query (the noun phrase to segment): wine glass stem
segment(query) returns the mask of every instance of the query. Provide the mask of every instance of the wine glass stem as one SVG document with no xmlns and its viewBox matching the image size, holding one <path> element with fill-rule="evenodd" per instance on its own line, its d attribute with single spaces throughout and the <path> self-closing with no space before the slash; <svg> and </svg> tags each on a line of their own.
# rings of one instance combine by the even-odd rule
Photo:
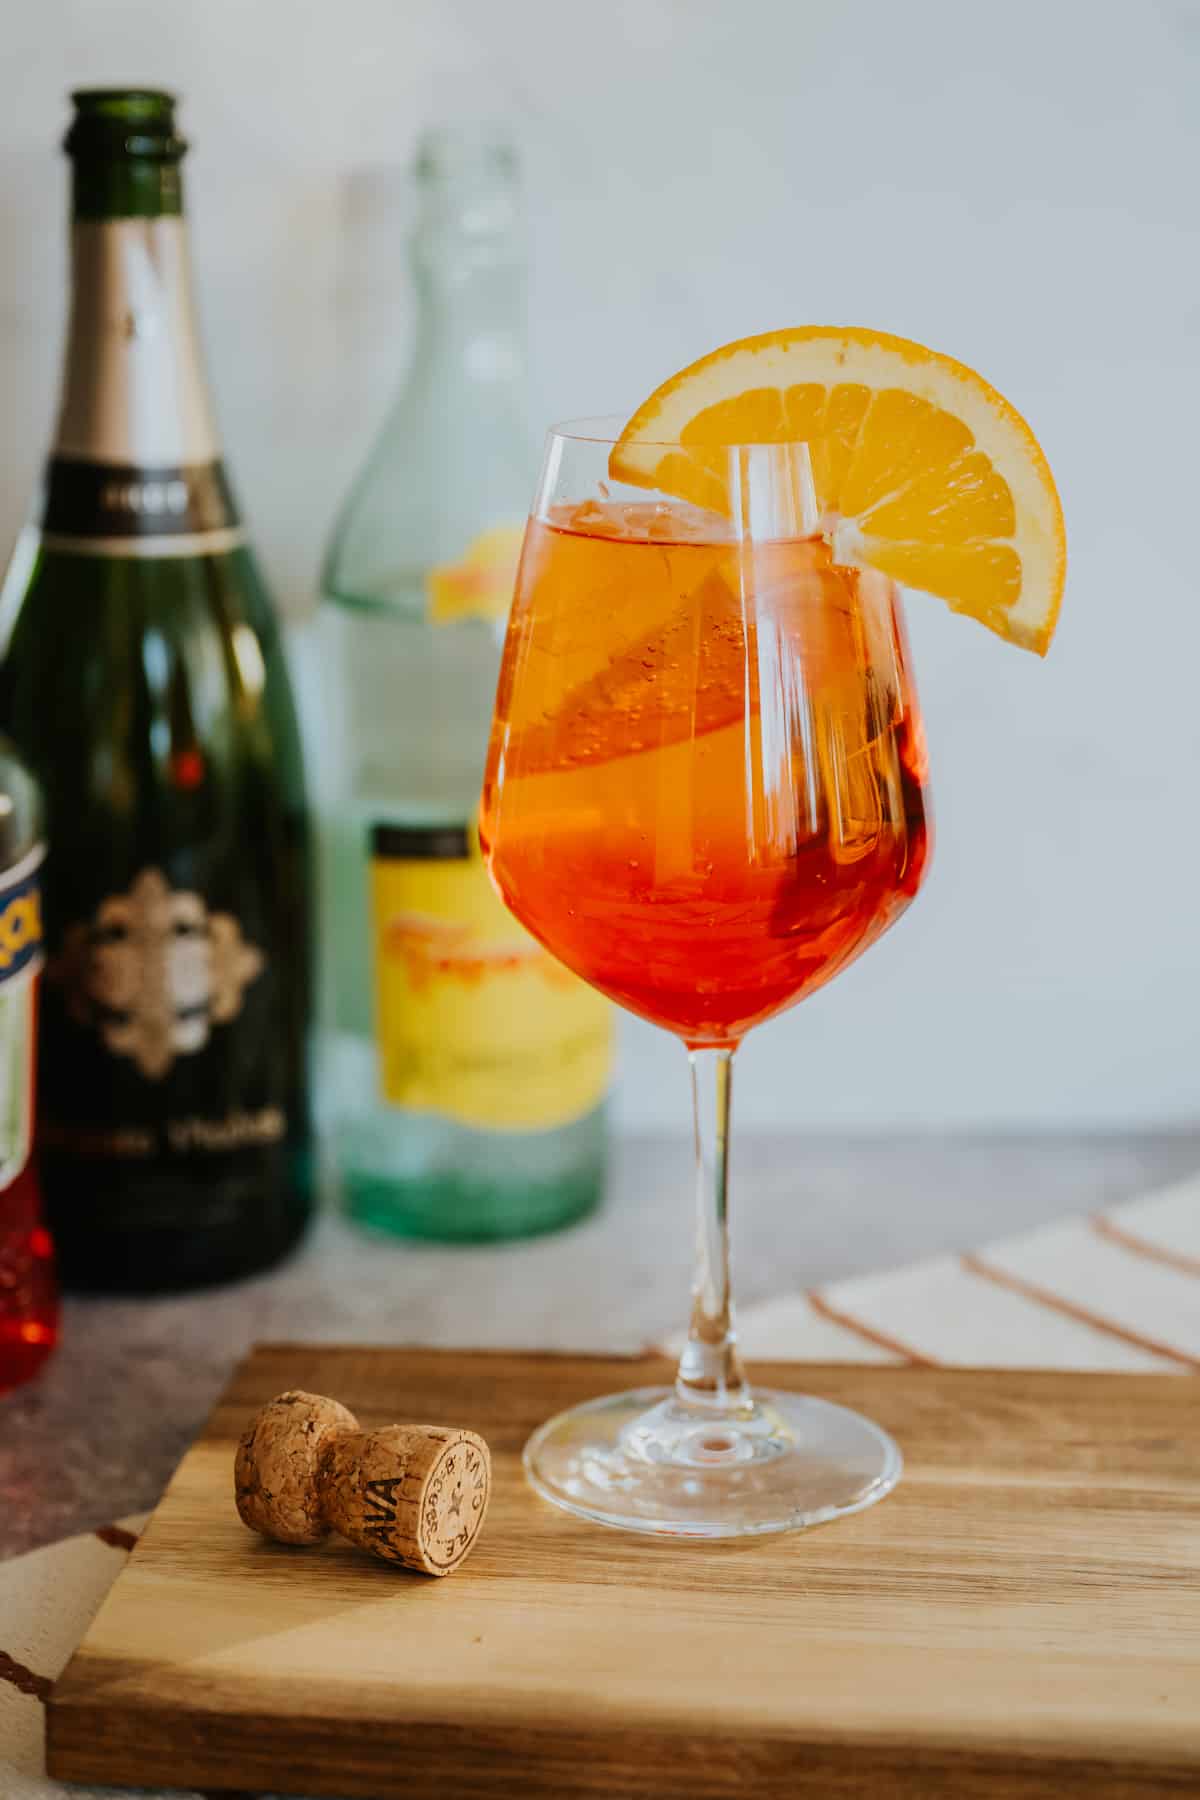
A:
<svg viewBox="0 0 1200 1800">
<path fill-rule="evenodd" d="M 697 1183 L 697 1234 L 692 1307 L 688 1338 L 677 1369 L 676 1390 L 680 1401 L 715 1414 L 748 1411 L 753 1403 L 738 1357 L 731 1287 L 728 1229 L 728 1151 L 733 1053 L 731 1049 L 693 1049 L 689 1051 L 693 1090 Z"/>
</svg>

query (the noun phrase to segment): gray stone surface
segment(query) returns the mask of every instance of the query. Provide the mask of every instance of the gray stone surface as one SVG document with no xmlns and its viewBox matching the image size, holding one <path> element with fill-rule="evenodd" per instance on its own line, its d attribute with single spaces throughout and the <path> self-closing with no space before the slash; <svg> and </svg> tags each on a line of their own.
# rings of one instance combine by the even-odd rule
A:
<svg viewBox="0 0 1200 1800">
<path fill-rule="evenodd" d="M 66 1306 L 62 1347 L 39 1381 L 0 1402 L 0 1557 L 150 1506 L 198 1428 L 237 1358 L 257 1339 L 633 1350 L 684 1322 L 691 1237 L 689 1149 L 682 1138 L 633 1138 L 617 1144 L 608 1201 L 596 1217 L 559 1235 L 502 1247 L 449 1248 L 364 1237 L 333 1217 L 322 1218 L 302 1251 L 280 1271 L 233 1287 L 166 1301 L 70 1300 Z M 735 1145 L 733 1220 L 738 1294 L 742 1304 L 1025 1230 L 1050 1219 L 1117 1203 L 1200 1167 L 1200 1133 L 1111 1138 L 792 1139 L 746 1133 Z"/>
</svg>

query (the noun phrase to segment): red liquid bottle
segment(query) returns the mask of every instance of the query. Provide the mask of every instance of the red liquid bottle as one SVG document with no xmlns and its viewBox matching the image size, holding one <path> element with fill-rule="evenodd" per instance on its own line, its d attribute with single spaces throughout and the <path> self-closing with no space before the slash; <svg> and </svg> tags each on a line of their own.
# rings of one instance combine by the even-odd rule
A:
<svg viewBox="0 0 1200 1800">
<path fill-rule="evenodd" d="M 42 957 L 42 933 L 39 874 L 44 849 L 40 839 L 40 807 L 35 784 L 10 747 L 0 739 L 0 1394 L 31 1378 L 53 1349 L 58 1333 L 58 1298 L 51 1240 L 42 1220 L 36 1168 L 31 1156 L 33 1126 L 37 991 Z"/>
</svg>

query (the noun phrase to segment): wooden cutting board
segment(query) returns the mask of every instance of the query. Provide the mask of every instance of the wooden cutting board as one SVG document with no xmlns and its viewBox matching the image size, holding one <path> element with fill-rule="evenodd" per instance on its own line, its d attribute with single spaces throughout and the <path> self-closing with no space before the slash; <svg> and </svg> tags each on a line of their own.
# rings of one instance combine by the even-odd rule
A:
<svg viewBox="0 0 1200 1800">
<path fill-rule="evenodd" d="M 580 1398 L 669 1377 L 657 1361 L 268 1345 L 242 1364 L 56 1689 L 47 1710 L 49 1772 L 78 1781 L 423 1800 L 450 1796 L 659 1797 L 666 1800 L 820 1797 L 1118 1797 L 1200 1793 L 1200 1390 L 1189 1377 L 780 1366 L 756 1369 L 758 1378 L 864 1408 L 896 1434 L 908 1461 L 902 1486 L 879 1507 L 812 1532 L 741 1542 L 663 1542 L 586 1525 L 542 1503 L 523 1484 L 519 1450 L 533 1424 Z M 335 1541 L 313 1551 L 274 1546 L 247 1533 L 233 1510 L 231 1471 L 235 1440 L 254 1408 L 293 1385 L 338 1396 L 369 1426 L 419 1418 L 470 1425 L 488 1437 L 496 1463 L 492 1510 L 472 1559 L 444 1582 L 397 1571 Z"/>
</svg>

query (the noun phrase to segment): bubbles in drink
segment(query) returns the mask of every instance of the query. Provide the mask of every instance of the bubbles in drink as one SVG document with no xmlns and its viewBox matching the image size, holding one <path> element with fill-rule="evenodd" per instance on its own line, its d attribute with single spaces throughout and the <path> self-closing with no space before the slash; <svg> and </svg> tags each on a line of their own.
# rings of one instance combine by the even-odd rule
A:
<svg viewBox="0 0 1200 1800">
<path fill-rule="evenodd" d="M 903 690 L 890 583 L 835 564 L 821 539 L 734 540 L 729 522 L 695 507 L 651 501 L 564 506 L 529 528 L 484 799 L 483 831 L 502 892 L 526 924 L 567 965 L 627 1007 L 696 1041 L 728 1041 L 821 984 L 896 916 L 914 892 L 924 857 L 924 817 Z"/>
</svg>

